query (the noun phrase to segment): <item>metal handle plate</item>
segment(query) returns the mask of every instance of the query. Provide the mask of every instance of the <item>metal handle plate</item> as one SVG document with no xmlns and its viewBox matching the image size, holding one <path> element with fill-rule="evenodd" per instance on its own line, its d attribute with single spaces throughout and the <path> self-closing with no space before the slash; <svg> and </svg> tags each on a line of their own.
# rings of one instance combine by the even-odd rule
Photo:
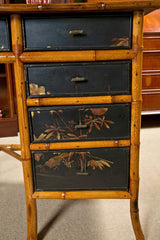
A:
<svg viewBox="0 0 160 240">
<path fill-rule="evenodd" d="M 87 80 L 83 77 L 74 77 L 76 78 L 72 78 L 71 81 L 72 82 L 82 82 Z"/>
<path fill-rule="evenodd" d="M 75 125 L 75 128 L 78 129 L 83 129 L 88 127 L 88 125 L 78 124 L 80 125 Z"/>
<path fill-rule="evenodd" d="M 75 35 L 82 35 L 83 34 L 83 30 L 71 30 L 70 29 L 69 34 L 74 36 Z"/>
</svg>

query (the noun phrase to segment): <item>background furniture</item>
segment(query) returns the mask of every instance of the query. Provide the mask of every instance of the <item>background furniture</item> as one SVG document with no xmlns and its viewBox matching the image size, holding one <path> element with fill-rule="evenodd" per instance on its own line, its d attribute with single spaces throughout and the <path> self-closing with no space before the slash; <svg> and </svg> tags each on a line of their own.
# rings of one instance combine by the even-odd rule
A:
<svg viewBox="0 0 160 240">
<path fill-rule="evenodd" d="M 142 96 L 143 100 L 142 107 L 142 114 L 160 114 L 160 10 L 156 10 L 151 13 L 146 15 L 144 18 L 144 38 L 143 36 L 144 42 L 143 60 L 142 85 Z"/>
<path fill-rule="evenodd" d="M 13 68 L 12 64 L 0 64 L 0 109 L 2 110 L 3 118 L 0 118 L 0 137 L 12 136 L 16 136 L 18 131 L 17 119 L 15 107 L 16 104 L 15 91 L 14 81 Z"/>
</svg>

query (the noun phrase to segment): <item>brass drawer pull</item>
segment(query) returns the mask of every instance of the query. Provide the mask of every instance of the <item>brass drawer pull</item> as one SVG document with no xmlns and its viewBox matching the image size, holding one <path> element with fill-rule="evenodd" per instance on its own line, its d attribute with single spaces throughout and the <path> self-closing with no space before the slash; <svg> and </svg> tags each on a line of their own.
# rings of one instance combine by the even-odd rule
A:
<svg viewBox="0 0 160 240">
<path fill-rule="evenodd" d="M 83 77 L 74 77 L 76 78 L 72 78 L 71 81 L 72 82 L 80 82 L 85 81 L 87 80 Z"/>
<path fill-rule="evenodd" d="M 77 175 L 82 176 L 89 176 L 91 174 L 87 172 L 76 172 Z"/>
<path fill-rule="evenodd" d="M 82 35 L 83 34 L 83 30 L 70 30 L 69 33 L 71 35 Z"/>
<path fill-rule="evenodd" d="M 88 127 L 88 125 L 78 124 L 80 125 L 75 125 L 75 128 L 78 129 L 84 129 Z"/>
</svg>

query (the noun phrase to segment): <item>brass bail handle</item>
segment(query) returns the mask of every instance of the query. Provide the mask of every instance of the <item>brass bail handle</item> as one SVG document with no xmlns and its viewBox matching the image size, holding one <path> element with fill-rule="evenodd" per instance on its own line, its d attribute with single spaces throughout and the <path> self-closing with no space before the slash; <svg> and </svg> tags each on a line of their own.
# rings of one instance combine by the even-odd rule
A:
<svg viewBox="0 0 160 240">
<path fill-rule="evenodd" d="M 88 125 L 82 124 L 80 123 L 79 125 L 75 125 L 75 128 L 78 129 L 83 129 L 88 128 Z"/>
<path fill-rule="evenodd" d="M 83 34 L 83 30 L 71 30 L 70 29 L 69 34 L 74 36 L 75 35 L 82 35 Z"/>
<path fill-rule="evenodd" d="M 71 81 L 72 82 L 82 82 L 87 80 L 83 77 L 74 77 L 76 78 L 72 78 Z"/>
</svg>

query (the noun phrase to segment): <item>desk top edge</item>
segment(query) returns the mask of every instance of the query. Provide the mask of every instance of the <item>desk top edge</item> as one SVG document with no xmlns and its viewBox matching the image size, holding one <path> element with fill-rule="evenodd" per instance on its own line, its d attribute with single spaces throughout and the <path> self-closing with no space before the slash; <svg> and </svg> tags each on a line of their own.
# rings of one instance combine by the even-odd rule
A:
<svg viewBox="0 0 160 240">
<path fill-rule="evenodd" d="M 154 0 L 138 0 L 134 1 L 128 0 L 108 0 L 107 2 L 103 1 L 101 2 L 79 3 L 54 4 L 0 4 L 0 14 L 25 14 L 32 13 L 30 14 L 37 13 L 49 13 L 78 12 L 91 12 L 89 11 L 96 12 L 105 12 L 122 11 L 120 12 L 127 11 L 144 11 L 145 14 L 157 9 L 160 8 L 160 1 Z"/>
</svg>

